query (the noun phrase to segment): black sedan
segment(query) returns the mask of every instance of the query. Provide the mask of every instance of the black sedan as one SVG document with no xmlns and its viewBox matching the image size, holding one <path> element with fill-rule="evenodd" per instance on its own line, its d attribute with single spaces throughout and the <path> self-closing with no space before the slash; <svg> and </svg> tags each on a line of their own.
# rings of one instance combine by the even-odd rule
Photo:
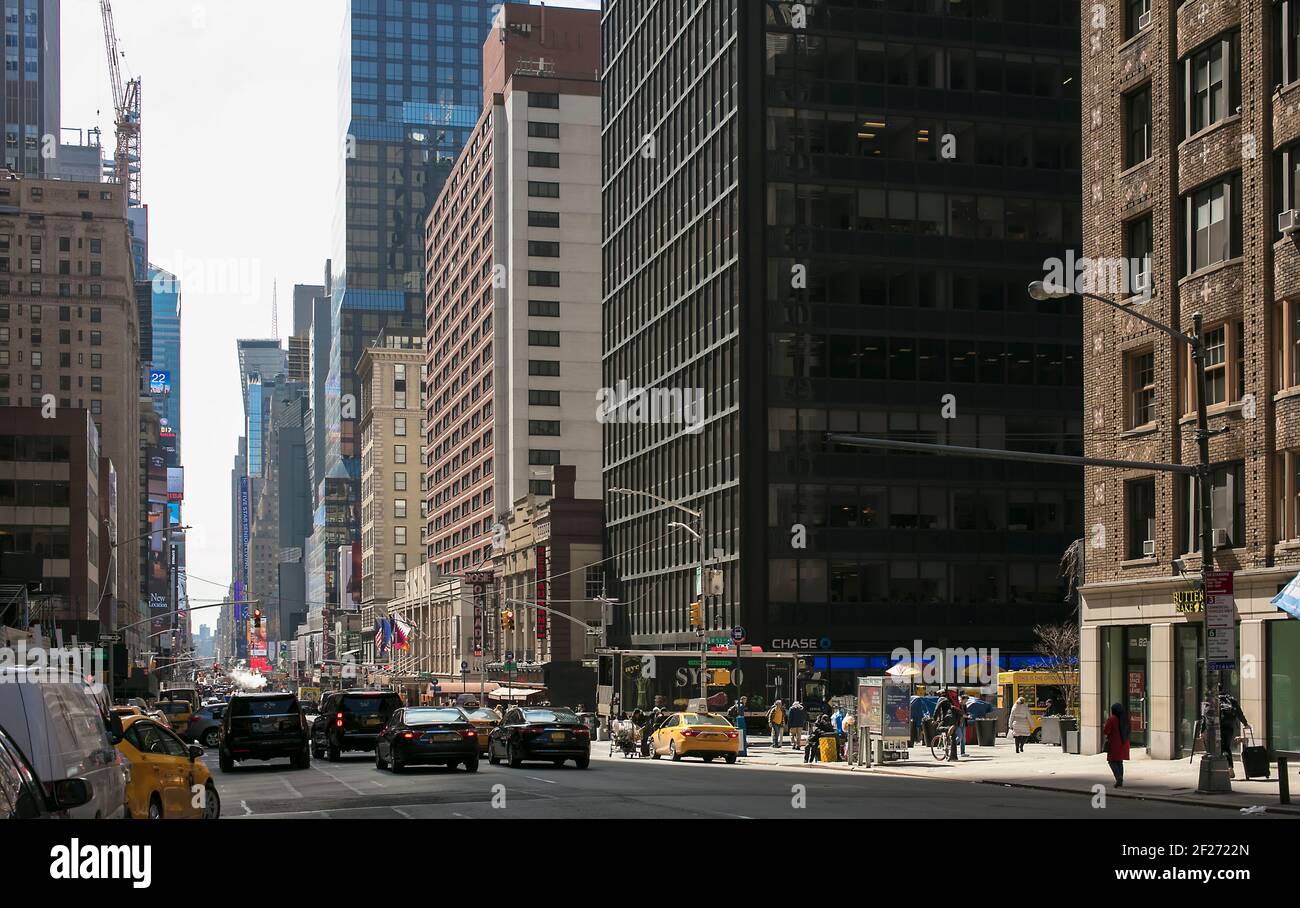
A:
<svg viewBox="0 0 1300 908">
<path fill-rule="evenodd" d="M 403 708 L 394 712 L 376 740 L 376 768 L 389 768 L 396 773 L 408 766 L 440 764 L 452 768 L 462 763 L 468 772 L 477 772 L 479 760 L 478 733 L 466 714 L 460 708 Z"/>
<path fill-rule="evenodd" d="M 590 760 L 590 730 L 573 712 L 561 709 L 543 708 L 511 708 L 500 726 L 493 730 L 489 739 L 488 754 L 489 762 L 495 766 L 502 758 L 512 767 L 518 767 L 525 761 L 549 761 L 558 766 L 571 758 L 581 770 L 587 768 Z"/>
</svg>

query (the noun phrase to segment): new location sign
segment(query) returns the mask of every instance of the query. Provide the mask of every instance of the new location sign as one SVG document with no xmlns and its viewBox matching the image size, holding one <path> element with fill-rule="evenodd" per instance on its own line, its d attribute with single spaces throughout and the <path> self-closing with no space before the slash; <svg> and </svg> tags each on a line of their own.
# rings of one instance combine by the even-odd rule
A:
<svg viewBox="0 0 1300 908">
<path fill-rule="evenodd" d="M 1236 667 L 1235 599 L 1232 572 L 1211 572 L 1206 575 L 1205 586 L 1206 657 L 1209 671 L 1230 670 Z"/>
</svg>

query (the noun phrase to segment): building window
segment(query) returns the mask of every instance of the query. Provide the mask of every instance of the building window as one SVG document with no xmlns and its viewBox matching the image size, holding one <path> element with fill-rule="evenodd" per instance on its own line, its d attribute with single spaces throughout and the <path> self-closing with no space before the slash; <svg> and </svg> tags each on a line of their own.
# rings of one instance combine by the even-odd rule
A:
<svg viewBox="0 0 1300 908">
<path fill-rule="evenodd" d="M 560 257 L 560 243 L 553 241 L 528 241 L 528 255 L 536 257 Z"/>
<path fill-rule="evenodd" d="M 1278 541 L 1290 541 L 1300 539 L 1300 450 L 1290 450 L 1277 453 L 1275 463 L 1276 490 L 1278 498 L 1276 510 L 1276 537 Z"/>
<path fill-rule="evenodd" d="M 403 599 L 406 595 L 407 584 L 405 580 L 399 579 L 395 579 L 393 583 L 394 597 L 396 599 Z"/>
<path fill-rule="evenodd" d="M 404 472 L 394 472 L 394 490 L 399 491 L 407 491 L 407 474 Z"/>
<path fill-rule="evenodd" d="M 584 586 L 585 599 L 594 600 L 604 595 L 605 587 L 604 569 L 602 565 L 595 564 L 585 567 Z"/>
<path fill-rule="evenodd" d="M 394 462 L 397 464 L 405 464 L 407 461 L 407 450 L 405 445 L 394 445 Z"/>
<path fill-rule="evenodd" d="M 1300 79 L 1300 0 L 1276 0 L 1273 4 L 1274 16 L 1273 38 L 1274 71 L 1280 81 L 1278 87 L 1290 84 Z"/>
<path fill-rule="evenodd" d="M 528 106 L 532 108 L 559 109 L 559 93 L 550 93 L 529 91 L 528 96 Z"/>
<path fill-rule="evenodd" d="M 529 300 L 529 308 L 528 313 L 530 316 L 545 317 L 560 317 L 560 303 L 557 301 L 535 300 Z"/>
<path fill-rule="evenodd" d="M 1152 152 L 1151 139 L 1151 85 L 1148 84 L 1124 96 L 1125 159 L 1124 164 L 1125 168 L 1134 166 L 1150 158 Z"/>
<path fill-rule="evenodd" d="M 533 346 L 560 347 L 560 333 L 556 331 L 530 330 L 528 333 L 528 345 Z"/>
<path fill-rule="evenodd" d="M 1128 559 L 1136 559 L 1154 556 L 1156 507 L 1155 500 L 1155 478 L 1151 477 L 1126 483 L 1126 491 Z"/>
<path fill-rule="evenodd" d="M 1125 38 L 1133 37 L 1143 29 L 1144 14 L 1149 14 L 1151 10 L 1151 0 L 1125 0 Z M 1149 16 L 1144 16 L 1149 25 Z"/>
<path fill-rule="evenodd" d="M 545 138 L 556 139 L 560 138 L 560 127 L 558 123 L 547 122 L 529 121 L 528 126 L 528 136 L 536 138 Z"/>
<path fill-rule="evenodd" d="M 394 435 L 397 437 L 405 437 L 407 433 L 406 428 L 406 418 L 394 418 Z"/>
<path fill-rule="evenodd" d="M 102 345 L 102 333 L 99 331 L 90 331 L 90 344 L 93 346 L 98 346 Z"/>
<path fill-rule="evenodd" d="M 1206 363 L 1206 405 L 1211 408 L 1241 400 L 1245 384 L 1245 364 L 1244 360 L 1245 342 L 1243 321 L 1233 321 L 1212 327 L 1205 331 Z M 1195 364 L 1189 352 L 1184 352 L 1185 373 L 1185 413 L 1193 413 L 1196 408 L 1196 381 Z"/>
<path fill-rule="evenodd" d="M 561 405 L 559 390 L 542 390 L 530 389 L 528 393 L 530 406 L 550 406 L 557 407 Z"/>
<path fill-rule="evenodd" d="M 528 273 L 528 285 L 534 287 L 560 287 L 560 273 L 552 271 L 536 271 L 530 270 Z"/>
<path fill-rule="evenodd" d="M 1274 155 L 1274 197 L 1276 212 L 1281 215 L 1292 211 L 1289 225 L 1282 222 L 1289 219 L 1279 218 L 1275 228 L 1280 237 L 1285 227 L 1290 227 L 1293 231 L 1300 226 L 1300 214 L 1295 214 L 1300 207 L 1300 142 L 1284 148 Z"/>
<path fill-rule="evenodd" d="M 533 167 L 552 168 L 559 168 L 560 164 L 559 158 L 559 154 L 555 152 L 533 151 L 528 151 L 528 165 Z"/>
<path fill-rule="evenodd" d="M 1128 354 L 1126 361 L 1128 396 L 1127 428 L 1132 429 L 1146 426 L 1153 423 L 1156 417 L 1155 404 L 1155 355 L 1153 349 L 1148 349 Z"/>
<path fill-rule="evenodd" d="M 556 182 L 528 181 L 528 194 L 531 197 L 544 198 L 560 198 L 560 184 Z"/>
<path fill-rule="evenodd" d="M 560 228 L 560 213 L 558 212 L 529 210 L 528 215 L 528 226 L 532 227 L 551 228 Z"/>
<path fill-rule="evenodd" d="M 404 499 L 398 499 L 394 501 L 394 518 L 407 518 L 407 501 Z"/>
<path fill-rule="evenodd" d="M 529 465 L 536 466 L 551 466 L 560 464 L 560 452 L 556 450 L 529 449 Z"/>
<path fill-rule="evenodd" d="M 1244 463 L 1238 462 L 1215 467 L 1211 473 L 1211 524 L 1215 538 L 1214 543 L 1217 548 L 1243 546 L 1245 542 L 1245 515 L 1246 493 L 1244 485 Z M 1183 553 L 1200 552 L 1199 485 L 1196 477 L 1185 477 L 1184 500 L 1187 504 L 1184 523 L 1187 529 L 1184 539 Z"/>
<path fill-rule="evenodd" d="M 530 436 L 560 436 L 560 420 L 528 420 L 528 430 Z"/>
<path fill-rule="evenodd" d="M 1279 303 L 1275 310 L 1275 361 L 1277 371 L 1275 377 L 1275 391 L 1300 386 L 1300 299 L 1291 299 Z"/>
<path fill-rule="evenodd" d="M 553 485 L 551 480 L 545 480 L 533 479 L 529 481 L 529 493 L 534 495 L 543 496 L 551 496 L 553 493 Z"/>
<path fill-rule="evenodd" d="M 1238 34 L 1234 32 L 1215 41 L 1184 59 L 1184 92 L 1186 135 L 1191 136 L 1217 123 L 1235 113 L 1240 103 Z"/>
<path fill-rule="evenodd" d="M 402 546 L 406 545 L 407 539 L 407 530 L 405 526 L 399 526 L 394 526 L 394 541 L 395 545 Z"/>
<path fill-rule="evenodd" d="M 394 554 L 394 570 L 399 571 L 405 571 L 407 568 L 407 558 L 406 553 L 399 552 Z"/>
<path fill-rule="evenodd" d="M 556 361 L 529 360 L 529 376 L 557 377 L 560 375 L 560 363 Z"/>
<path fill-rule="evenodd" d="M 1125 231 L 1127 264 L 1125 278 L 1127 282 L 1127 293 L 1132 296 L 1149 296 L 1152 291 L 1152 282 L 1151 266 L 1153 247 L 1153 223 L 1151 214 L 1125 223 Z"/>
<path fill-rule="evenodd" d="M 1185 197 L 1185 259 L 1188 266 L 1185 272 L 1189 274 L 1242 255 L 1242 236 L 1240 191 L 1241 179 L 1239 174 L 1205 187 Z"/>
</svg>

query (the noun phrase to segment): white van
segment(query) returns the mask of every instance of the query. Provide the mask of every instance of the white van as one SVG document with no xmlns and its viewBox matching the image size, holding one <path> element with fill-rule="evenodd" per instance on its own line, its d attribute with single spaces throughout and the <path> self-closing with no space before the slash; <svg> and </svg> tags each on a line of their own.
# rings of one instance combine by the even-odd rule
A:
<svg viewBox="0 0 1300 908">
<path fill-rule="evenodd" d="M 65 811 L 63 815 L 75 819 L 121 818 L 125 816 L 125 776 L 98 705 L 85 686 L 77 683 L 53 683 L 31 681 L 28 668 L 8 667 L 0 670 L 0 724 L 26 756 L 49 796 L 55 783 L 66 779 L 84 779 L 91 787 L 91 798 L 86 804 Z"/>
</svg>

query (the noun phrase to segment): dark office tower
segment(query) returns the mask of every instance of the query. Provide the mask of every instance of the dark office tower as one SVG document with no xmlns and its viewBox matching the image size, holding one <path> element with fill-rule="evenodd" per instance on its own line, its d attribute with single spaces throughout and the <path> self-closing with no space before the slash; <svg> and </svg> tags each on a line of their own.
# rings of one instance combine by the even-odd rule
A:
<svg viewBox="0 0 1300 908">
<path fill-rule="evenodd" d="M 54 176 L 57 147 L 61 137 L 60 122 L 60 0 L 4 0 L 4 118 L 5 164 L 8 169 L 32 177 Z"/>
<path fill-rule="evenodd" d="M 1078 3 L 1061 0 L 850 0 L 797 4 L 743 0 L 669 0 L 651 5 L 613 0 L 604 10 L 605 382 L 614 386 L 704 391 L 704 423 L 624 420 L 606 424 L 606 487 L 647 491 L 705 512 L 707 566 L 723 570 L 725 591 L 704 601 L 705 625 L 717 638 L 741 624 L 755 645 L 810 653 L 837 694 L 900 646 L 998 647 L 1015 655 L 1032 649 L 1031 625 L 1064 617 L 1057 560 L 1081 531 L 1080 472 L 1071 469 L 893 453 L 829 445 L 828 431 L 1017 450 L 1079 451 L 1081 400 L 1079 309 L 1030 304 L 1025 283 L 1043 275 L 1044 260 L 1079 245 Z M 699 647 L 688 625 L 699 544 L 667 523 L 688 518 L 640 496 L 607 493 L 610 544 L 623 585 L 616 635 L 636 646 Z"/>
<path fill-rule="evenodd" d="M 489 0 L 430 2 L 423 0 L 349 0 L 344 28 L 340 78 L 339 151 L 345 155 L 335 211 L 332 304 L 333 339 L 327 388 L 325 473 L 359 481 L 355 368 L 365 346 L 386 327 L 424 330 L 424 223 L 428 210 L 481 111 L 481 49 L 499 1 Z"/>
</svg>

